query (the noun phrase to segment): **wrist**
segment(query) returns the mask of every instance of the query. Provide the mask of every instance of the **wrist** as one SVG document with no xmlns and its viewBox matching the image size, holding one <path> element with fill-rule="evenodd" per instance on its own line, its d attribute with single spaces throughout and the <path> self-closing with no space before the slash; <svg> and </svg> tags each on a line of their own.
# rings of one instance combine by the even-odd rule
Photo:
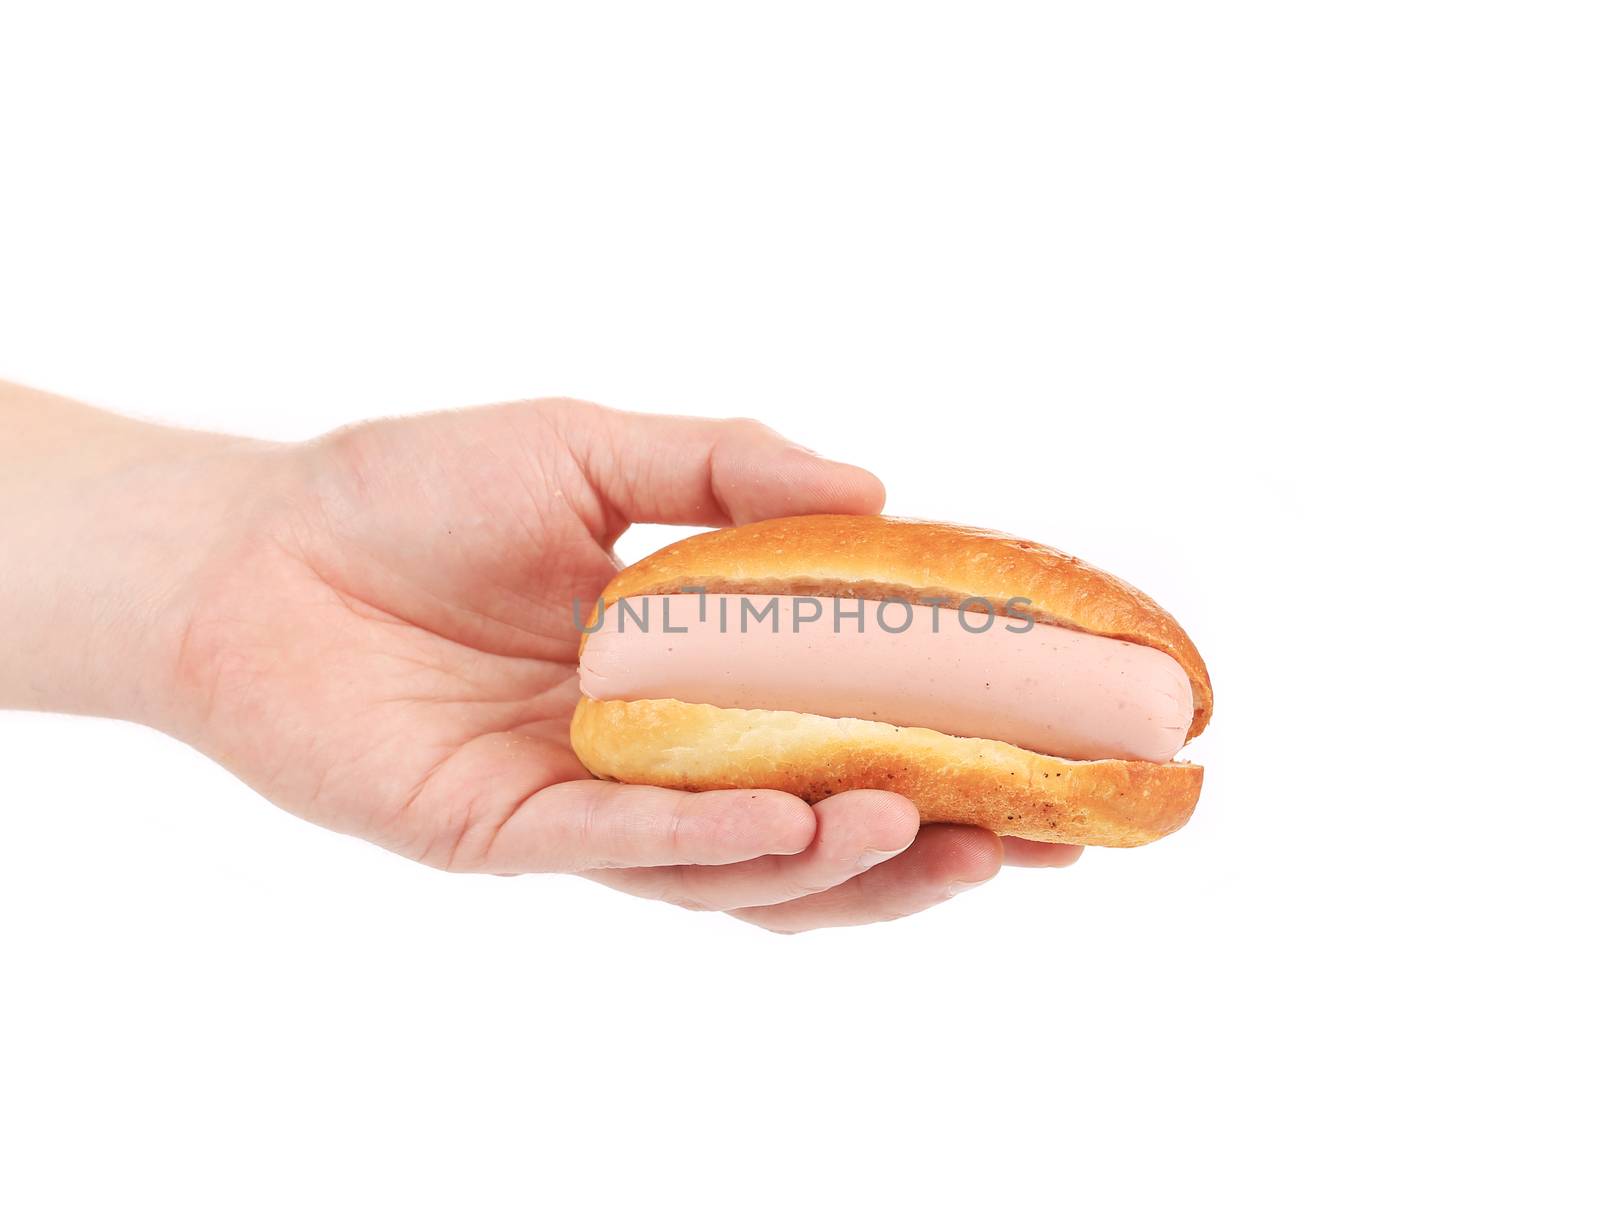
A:
<svg viewBox="0 0 1600 1221">
<path fill-rule="evenodd" d="M 0 623 L 5 624 L 5 647 L 0 656 L 0 706 L 113 717 L 165 727 L 176 717 L 174 669 L 205 566 L 220 552 L 283 447 L 140 423 L 54 399 L 18 408 L 14 397 L 0 403 L 0 431 L 20 442 L 6 459 L 0 503 Z"/>
</svg>

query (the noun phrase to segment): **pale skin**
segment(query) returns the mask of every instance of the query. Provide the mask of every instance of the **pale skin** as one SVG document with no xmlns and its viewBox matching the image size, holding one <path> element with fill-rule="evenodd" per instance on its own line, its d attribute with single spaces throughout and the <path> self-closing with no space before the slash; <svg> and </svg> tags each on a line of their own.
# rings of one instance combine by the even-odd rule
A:
<svg viewBox="0 0 1600 1221">
<path fill-rule="evenodd" d="M 691 793 L 594 780 L 573 755 L 566 732 L 577 695 L 574 599 L 590 604 L 619 566 L 612 545 L 633 522 L 721 526 L 792 514 L 879 512 L 885 491 L 868 471 L 823 459 L 752 421 L 627 414 L 571 400 L 540 400 L 355 425 L 304 443 L 280 444 L 160 427 L 0 381 L 0 707 L 108 716 L 142 722 L 196 746 L 285 810 L 438 868 L 496 874 L 573 872 L 638 896 L 722 912 L 781 933 L 890 920 L 926 909 L 1012 865 L 1066 866 L 1081 849 L 1006 839 L 969 826 L 921 825 L 912 803 L 889 792 L 852 791 L 812 804 L 776 791 Z"/>
</svg>

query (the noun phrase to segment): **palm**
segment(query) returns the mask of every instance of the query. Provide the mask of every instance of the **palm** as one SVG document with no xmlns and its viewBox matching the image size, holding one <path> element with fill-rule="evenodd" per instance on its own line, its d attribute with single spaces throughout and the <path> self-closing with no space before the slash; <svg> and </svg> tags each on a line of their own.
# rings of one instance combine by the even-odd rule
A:
<svg viewBox="0 0 1600 1221">
<path fill-rule="evenodd" d="M 567 725 L 576 699 L 574 602 L 592 601 L 617 567 L 609 547 L 622 524 L 586 483 L 566 447 L 515 408 L 483 412 L 380 423 L 346 433 L 309 453 L 302 480 L 213 569 L 186 645 L 184 669 L 205 686 L 200 737 L 211 750 L 277 802 L 333 827 L 363 835 L 412 856 L 445 863 L 521 800 L 548 785 L 586 775 L 567 744 Z"/>
</svg>

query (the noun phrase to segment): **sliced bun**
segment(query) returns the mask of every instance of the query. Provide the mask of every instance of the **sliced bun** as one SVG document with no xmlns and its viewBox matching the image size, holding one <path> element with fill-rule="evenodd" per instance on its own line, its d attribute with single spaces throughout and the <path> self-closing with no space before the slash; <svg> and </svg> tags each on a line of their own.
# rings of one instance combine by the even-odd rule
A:
<svg viewBox="0 0 1600 1221">
<path fill-rule="evenodd" d="M 852 789 L 886 789 L 911 798 L 927 822 L 963 823 L 1033 840 L 1122 847 L 1146 844 L 1183 826 L 1198 802 L 1204 770 L 1192 764 L 1113 760 L 1073 761 L 1035 753 L 1010 744 L 876 722 L 785 711 L 742 710 L 664 699 L 594 701 L 581 697 L 571 727 L 572 745 L 583 764 L 601 778 L 686 789 L 773 788 L 813 801 Z M 1139 590 L 1073 557 L 1027 540 L 962 526 L 894 518 L 829 515 L 779 519 L 692 536 L 620 571 L 603 592 L 603 602 L 699 588 L 709 593 L 778 594 L 938 602 L 955 607 L 968 598 L 984 598 L 999 611 L 1010 599 L 1027 599 L 1026 612 L 1038 621 L 1148 646 L 1174 657 L 1189 678 L 1195 712 L 1187 738 L 1200 734 L 1212 715 L 1210 676 L 1192 641 L 1170 615 Z"/>
<path fill-rule="evenodd" d="M 1198 802 L 1204 770 L 1191 764 L 1111 760 L 1068 761 L 986 739 L 960 738 L 926 729 L 784 711 L 737 710 L 667 699 L 595 701 L 581 697 L 570 729 L 573 748 L 589 771 L 604 779 L 698 791 L 735 788 L 777 788 L 813 802 L 855 788 L 898 792 L 916 803 L 924 822 L 964 823 L 1032 840 L 1116 847 L 1143 845 L 1183 826 Z"/>
<path fill-rule="evenodd" d="M 940 600 L 953 606 L 968 598 L 986 598 L 998 611 L 1010 598 L 1028 598 L 1027 612 L 1042 622 L 1141 644 L 1167 653 L 1182 665 L 1191 683 L 1194 711 L 1188 739 L 1200 734 L 1211 717 L 1213 688 L 1198 650 L 1177 622 L 1148 596 L 1115 577 L 1050 547 L 995 532 L 936 522 L 870 516 L 820 515 L 776 519 L 693 536 L 659 551 L 618 573 L 601 595 L 608 606 L 620 598 L 673 592 L 693 586 L 710 592 Z"/>
</svg>

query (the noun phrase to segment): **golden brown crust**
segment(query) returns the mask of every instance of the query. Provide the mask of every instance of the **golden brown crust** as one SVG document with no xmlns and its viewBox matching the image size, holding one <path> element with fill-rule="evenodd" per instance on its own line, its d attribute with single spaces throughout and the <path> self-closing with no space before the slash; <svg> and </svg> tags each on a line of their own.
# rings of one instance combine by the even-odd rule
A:
<svg viewBox="0 0 1600 1221">
<path fill-rule="evenodd" d="M 695 535 L 663 549 L 618 573 L 602 594 L 608 606 L 620 598 L 665 593 L 695 586 L 714 593 L 788 593 L 833 596 L 948 600 L 952 605 L 968 597 L 986 598 L 998 609 L 1010 598 L 1029 598 L 1028 612 L 1039 621 L 1142 644 L 1169 654 L 1185 668 L 1193 690 L 1194 715 L 1187 738 L 1198 736 L 1212 716 L 1212 689 L 1206 667 L 1193 643 L 1175 620 L 1149 597 L 1119 579 L 1052 548 L 995 532 L 942 523 L 872 516 L 818 515 L 777 519 Z"/>
<path fill-rule="evenodd" d="M 768 788 L 791 792 L 810 802 L 851 789 L 883 789 L 903 794 L 917 805 L 924 822 L 964 823 L 1027 839 L 1116 847 L 1133 847 L 1167 835 L 1186 823 L 1198 800 L 1204 773 L 1199 765 L 1111 760 L 1071 762 L 986 739 L 952 737 L 932 730 L 793 712 L 736 710 L 672 700 L 594 701 L 581 697 L 571 725 L 571 741 L 580 760 L 599 778 L 685 789 Z"/>
</svg>

